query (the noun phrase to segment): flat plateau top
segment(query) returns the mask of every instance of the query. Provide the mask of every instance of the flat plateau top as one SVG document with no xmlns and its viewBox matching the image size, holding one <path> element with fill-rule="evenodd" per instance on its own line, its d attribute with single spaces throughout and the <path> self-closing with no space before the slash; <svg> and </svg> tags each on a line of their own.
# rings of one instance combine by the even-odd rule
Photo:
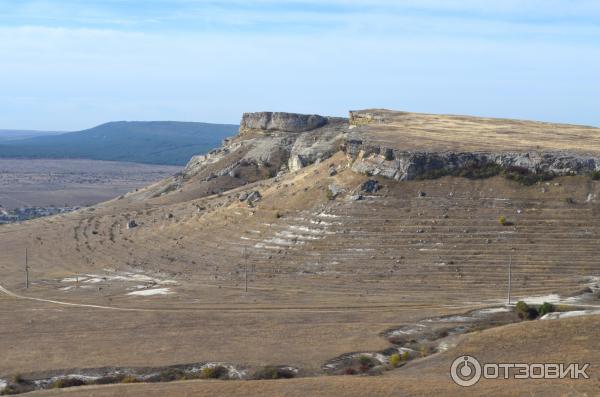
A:
<svg viewBox="0 0 600 397">
<path fill-rule="evenodd" d="M 583 153 L 600 153 L 600 128 L 575 125 L 504 119 L 449 115 L 439 115 L 412 113 L 376 109 L 351 112 L 351 123 L 356 124 L 355 133 L 367 142 L 386 146 L 397 149 L 432 151 L 491 151 L 495 152 L 506 151 L 567 151 Z"/>
</svg>

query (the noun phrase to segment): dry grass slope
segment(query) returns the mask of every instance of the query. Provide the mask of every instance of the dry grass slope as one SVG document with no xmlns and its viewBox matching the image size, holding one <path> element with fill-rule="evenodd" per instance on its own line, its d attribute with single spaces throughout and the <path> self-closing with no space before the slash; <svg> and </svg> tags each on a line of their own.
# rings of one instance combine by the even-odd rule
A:
<svg viewBox="0 0 600 397">
<path fill-rule="evenodd" d="M 357 131 L 363 132 L 367 141 L 412 150 L 451 151 L 524 151 L 533 150 L 572 151 L 582 153 L 600 153 L 600 129 L 593 127 L 528 121 L 451 115 L 440 115 L 398 112 L 380 109 L 372 109 L 352 113 L 350 122 L 359 125 Z"/>
</svg>

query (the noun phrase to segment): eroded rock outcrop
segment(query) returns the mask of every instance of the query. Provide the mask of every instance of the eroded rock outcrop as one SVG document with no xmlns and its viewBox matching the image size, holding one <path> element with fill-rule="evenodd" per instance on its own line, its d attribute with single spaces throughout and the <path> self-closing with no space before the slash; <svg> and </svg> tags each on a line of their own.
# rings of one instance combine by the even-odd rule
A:
<svg viewBox="0 0 600 397">
<path fill-rule="evenodd" d="M 558 176 L 586 174 L 600 169 L 600 157 L 562 151 L 537 151 L 477 152 L 452 152 L 406 151 L 378 145 L 364 144 L 360 139 L 350 138 L 343 143 L 343 148 L 352 164 L 352 169 L 356 172 L 371 175 L 378 175 L 397 180 L 412 180 L 430 175 L 450 174 L 455 171 L 471 167 L 483 167 L 490 164 L 495 164 L 504 169 L 516 167 L 532 173 L 545 173 Z"/>
<path fill-rule="evenodd" d="M 274 176 L 285 172 L 294 171 L 329 157 L 339 150 L 343 137 L 348 131 L 348 119 L 289 113 L 268 112 L 244 113 L 240 127 L 240 133 L 236 136 L 225 140 L 222 147 L 213 150 L 206 154 L 195 156 L 189 161 L 184 170 L 171 185 L 163 187 L 160 194 L 171 191 L 189 180 L 194 179 L 215 184 L 220 181 L 228 182 L 222 186 L 230 188 Z"/>
<path fill-rule="evenodd" d="M 255 130 L 264 131 L 275 131 L 299 133 L 301 132 L 310 131 L 323 126 L 328 123 L 328 118 L 318 115 L 313 115 L 279 112 L 256 112 L 252 113 L 244 113 L 240 125 L 240 132 Z"/>
</svg>

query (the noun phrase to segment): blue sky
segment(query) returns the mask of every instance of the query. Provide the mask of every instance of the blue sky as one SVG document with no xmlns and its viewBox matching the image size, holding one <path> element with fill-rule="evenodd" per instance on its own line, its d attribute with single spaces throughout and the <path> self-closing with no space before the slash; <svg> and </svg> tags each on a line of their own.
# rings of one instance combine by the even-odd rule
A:
<svg viewBox="0 0 600 397">
<path fill-rule="evenodd" d="M 347 1 L 335 0 L 261 1 L 145 0 L 0 0 L 0 128 L 77 130 L 112 120 L 179 120 L 238 123 L 243 111 L 273 110 L 343 115 L 350 109 L 378 107 L 420 112 L 482 115 L 600 125 L 600 2 L 579 0 L 520 0 L 485 1 L 465 0 Z"/>
</svg>

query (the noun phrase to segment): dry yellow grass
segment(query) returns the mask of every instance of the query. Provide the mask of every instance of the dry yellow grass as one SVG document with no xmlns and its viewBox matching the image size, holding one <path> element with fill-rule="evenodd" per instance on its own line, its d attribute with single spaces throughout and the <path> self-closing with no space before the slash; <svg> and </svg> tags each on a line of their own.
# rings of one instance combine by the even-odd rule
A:
<svg viewBox="0 0 600 397">
<path fill-rule="evenodd" d="M 518 120 L 450 115 L 439 115 L 399 112 L 376 109 L 355 112 L 356 117 L 368 120 L 368 124 L 358 127 L 355 131 L 360 132 L 367 141 L 379 143 L 396 148 L 410 150 L 455 151 L 523 151 L 536 150 L 571 151 L 583 153 L 600 153 L 600 128 L 562 124 Z"/>
<path fill-rule="evenodd" d="M 299 397 L 303 396 L 320 397 L 334 396 L 355 397 L 371 396 L 375 397 L 430 396 L 542 396 L 546 397 L 561 396 L 600 396 L 600 357 L 596 352 L 600 316 L 556 321 L 522 323 L 465 336 L 456 348 L 444 353 L 411 363 L 406 367 L 389 372 L 385 377 L 321 377 L 274 381 L 196 381 L 159 384 L 117 385 L 35 393 L 31 395 L 48 396 L 63 395 L 72 397 L 87 396 L 101 397 L 110 396 L 150 397 L 157 396 L 181 396 L 262 397 L 266 396 Z M 566 362 L 590 363 L 589 380 L 482 380 L 474 386 L 465 388 L 453 384 L 449 376 L 449 368 L 455 357 L 469 353 L 484 362 Z"/>
</svg>

